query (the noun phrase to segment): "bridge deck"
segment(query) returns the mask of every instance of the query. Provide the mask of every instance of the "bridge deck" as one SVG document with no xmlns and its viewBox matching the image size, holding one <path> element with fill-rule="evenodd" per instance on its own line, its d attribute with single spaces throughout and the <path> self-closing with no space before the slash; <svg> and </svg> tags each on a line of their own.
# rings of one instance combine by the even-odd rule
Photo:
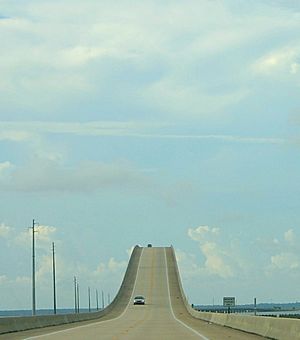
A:
<svg viewBox="0 0 300 340">
<path fill-rule="evenodd" d="M 211 324 L 192 318 L 185 309 L 180 293 L 174 261 L 171 248 L 143 248 L 139 263 L 136 280 L 131 294 L 131 299 L 123 311 L 116 314 L 113 311 L 99 321 L 52 327 L 5 335 L 6 339 L 73 339 L 108 339 L 112 340 L 123 339 L 160 339 L 164 340 L 189 339 L 213 339 L 217 340 L 224 339 L 238 340 L 251 339 L 262 339 L 262 337 Z M 133 305 L 132 298 L 137 295 L 143 295 L 146 299 L 146 305 Z"/>
</svg>

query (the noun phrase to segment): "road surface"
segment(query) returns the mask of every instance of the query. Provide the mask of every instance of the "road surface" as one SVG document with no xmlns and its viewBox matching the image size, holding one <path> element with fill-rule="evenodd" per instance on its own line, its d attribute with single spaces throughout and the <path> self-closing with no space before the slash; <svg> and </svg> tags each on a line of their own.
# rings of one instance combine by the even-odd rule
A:
<svg viewBox="0 0 300 340">
<path fill-rule="evenodd" d="M 136 278 L 129 303 L 123 310 L 112 313 L 96 321 L 78 323 L 8 334 L 4 335 L 5 339 L 42 339 L 46 340 L 71 339 L 99 339 L 107 340 L 132 339 L 173 340 L 182 339 L 187 340 L 191 339 L 216 340 L 231 339 L 229 340 L 264 339 L 262 337 L 216 325 L 192 318 L 187 312 L 183 304 L 180 292 L 172 254 L 172 248 L 154 247 L 150 248 L 143 248 L 140 259 Z M 133 305 L 132 300 L 135 295 L 143 295 L 146 299 L 146 305 Z"/>
</svg>

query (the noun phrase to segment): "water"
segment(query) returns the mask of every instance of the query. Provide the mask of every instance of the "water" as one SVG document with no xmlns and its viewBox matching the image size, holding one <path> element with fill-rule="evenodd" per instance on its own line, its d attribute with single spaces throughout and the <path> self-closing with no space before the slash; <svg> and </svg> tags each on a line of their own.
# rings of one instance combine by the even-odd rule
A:
<svg viewBox="0 0 300 340">
<path fill-rule="evenodd" d="M 13 310 L 1 311 L 0 309 L 0 317 L 15 317 L 28 316 L 32 316 L 32 310 Z M 36 315 L 53 315 L 53 309 L 41 309 L 43 310 L 38 310 L 36 311 Z M 57 309 L 57 314 L 73 314 L 74 312 L 74 308 L 72 309 Z M 82 313 L 86 313 L 90 311 L 87 309 L 80 309 L 81 314 Z M 91 309 L 91 312 L 95 312 L 98 310 L 94 309 Z"/>
</svg>

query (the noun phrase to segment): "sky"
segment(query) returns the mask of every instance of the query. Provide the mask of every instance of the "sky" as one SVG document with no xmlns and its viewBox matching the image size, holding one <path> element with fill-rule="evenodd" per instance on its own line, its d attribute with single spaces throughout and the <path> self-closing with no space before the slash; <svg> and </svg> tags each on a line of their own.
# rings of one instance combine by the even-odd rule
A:
<svg viewBox="0 0 300 340">
<path fill-rule="evenodd" d="M 0 0 L 0 295 L 0 309 L 31 309 L 31 220 L 36 219 L 37 308 L 52 308 L 52 279 L 51 246 L 55 241 L 57 276 L 57 308 L 73 307 L 73 276 L 78 279 L 83 307 L 88 305 L 87 290 L 91 286 L 93 306 L 96 289 L 114 297 L 121 283 L 133 245 L 174 246 L 185 291 L 192 304 L 221 304 L 223 296 L 235 296 L 238 303 L 267 302 L 300 302 L 300 99 L 300 3 L 290 0 L 238 1 L 234 0 L 138 1 Z"/>
</svg>

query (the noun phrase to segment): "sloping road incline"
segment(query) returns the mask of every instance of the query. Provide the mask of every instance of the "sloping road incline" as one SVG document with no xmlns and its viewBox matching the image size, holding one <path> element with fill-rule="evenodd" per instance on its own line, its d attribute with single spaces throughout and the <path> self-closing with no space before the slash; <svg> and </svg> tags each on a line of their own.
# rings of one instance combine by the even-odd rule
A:
<svg viewBox="0 0 300 340">
<path fill-rule="evenodd" d="M 193 318 L 186 310 L 180 288 L 181 283 L 178 274 L 173 248 L 151 247 L 153 248 L 142 248 L 138 262 L 138 266 L 135 280 L 126 286 L 118 301 L 110 311 L 100 319 L 91 321 L 54 327 L 50 327 L 22 332 L 6 334 L 6 339 L 43 339 L 47 340 L 62 339 L 108 339 L 112 340 L 127 339 L 147 339 L 164 340 L 189 339 L 218 340 L 229 339 L 233 340 L 256 339 L 264 339 L 261 337 L 213 324 Z M 146 299 L 146 305 L 133 305 L 132 300 L 135 295 L 143 295 Z"/>
</svg>

